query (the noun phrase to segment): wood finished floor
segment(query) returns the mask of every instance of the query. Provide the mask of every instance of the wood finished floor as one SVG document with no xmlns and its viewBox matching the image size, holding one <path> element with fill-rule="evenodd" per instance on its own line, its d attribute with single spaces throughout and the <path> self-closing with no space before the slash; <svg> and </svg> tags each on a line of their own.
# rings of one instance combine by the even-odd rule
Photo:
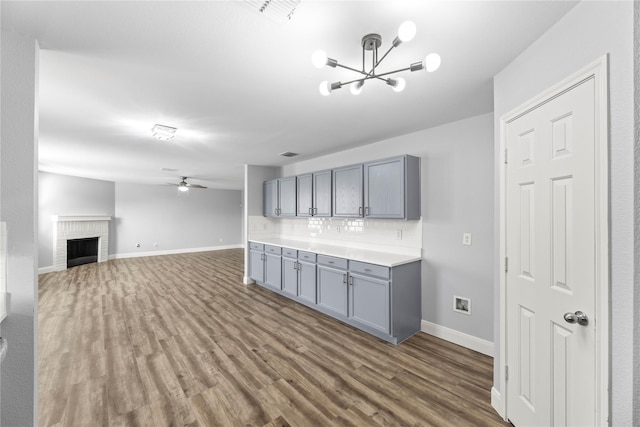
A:
<svg viewBox="0 0 640 427">
<path fill-rule="evenodd" d="M 242 285 L 243 251 L 234 250 L 116 260 L 42 275 L 39 284 L 39 426 L 350 426 L 496 426 L 505 425 L 491 407 L 492 358 L 420 333 L 396 347 L 259 287 Z"/>
</svg>

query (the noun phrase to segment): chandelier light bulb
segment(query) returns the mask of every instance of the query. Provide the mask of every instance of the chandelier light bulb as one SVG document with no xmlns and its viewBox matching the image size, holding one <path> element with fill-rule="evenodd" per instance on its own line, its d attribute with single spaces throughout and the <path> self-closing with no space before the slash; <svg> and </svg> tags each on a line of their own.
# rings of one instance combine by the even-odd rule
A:
<svg viewBox="0 0 640 427">
<path fill-rule="evenodd" d="M 328 57 L 325 51 L 321 50 L 316 50 L 312 55 L 312 61 L 313 65 L 317 68 L 321 68 L 327 65 L 328 59 Z"/>
<path fill-rule="evenodd" d="M 437 70 L 440 67 L 441 63 L 441 57 L 436 53 L 431 53 L 426 56 L 425 61 L 425 67 L 428 72 L 432 72 Z"/>
<path fill-rule="evenodd" d="M 322 81 L 319 86 L 319 91 L 323 96 L 327 96 L 330 95 L 331 91 L 331 86 L 329 82 L 327 81 Z"/>
<path fill-rule="evenodd" d="M 409 42 L 415 37 L 416 33 L 416 26 L 414 22 L 410 21 L 406 21 L 400 25 L 398 32 L 398 38 L 403 42 Z"/>
<path fill-rule="evenodd" d="M 364 82 L 365 81 L 361 80 L 356 83 L 351 85 L 350 90 L 353 95 L 359 95 L 362 91 L 364 83 Z"/>
<path fill-rule="evenodd" d="M 400 77 L 396 79 L 395 80 L 395 84 L 392 85 L 394 91 L 396 92 L 400 92 L 404 90 L 406 86 L 406 80 Z"/>
</svg>

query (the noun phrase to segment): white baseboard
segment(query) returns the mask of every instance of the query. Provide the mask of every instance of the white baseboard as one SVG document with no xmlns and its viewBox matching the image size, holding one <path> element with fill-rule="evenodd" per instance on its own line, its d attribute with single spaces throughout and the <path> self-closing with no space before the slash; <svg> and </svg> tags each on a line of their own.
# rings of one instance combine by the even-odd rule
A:
<svg viewBox="0 0 640 427">
<path fill-rule="evenodd" d="M 109 255 L 109 260 L 116 259 L 120 259 L 142 257 L 155 256 L 166 255 L 201 252 L 221 250 L 242 248 L 244 247 L 241 243 L 236 245 L 230 245 L 209 247 L 178 249 L 157 251 L 145 252 L 124 253 L 120 254 L 113 254 Z"/>
<path fill-rule="evenodd" d="M 48 267 L 43 267 L 38 269 L 38 275 L 49 273 L 55 271 L 55 267 L 53 266 L 46 266 Z"/>
<path fill-rule="evenodd" d="M 501 393 L 494 387 L 492 387 L 491 392 L 491 404 L 492 406 L 500 416 L 504 419 L 505 417 L 505 412 L 504 403 L 502 399 Z"/>
<path fill-rule="evenodd" d="M 255 283 L 249 276 L 244 276 L 243 279 L 243 284 L 247 285 Z"/>
<path fill-rule="evenodd" d="M 421 322 L 421 331 L 456 344 L 492 357 L 494 356 L 494 343 L 468 334 L 423 320 Z"/>
</svg>

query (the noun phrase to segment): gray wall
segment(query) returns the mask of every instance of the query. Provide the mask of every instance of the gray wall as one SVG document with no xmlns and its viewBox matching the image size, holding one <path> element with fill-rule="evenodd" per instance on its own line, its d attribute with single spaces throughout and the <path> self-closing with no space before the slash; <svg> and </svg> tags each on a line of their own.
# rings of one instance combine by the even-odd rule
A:
<svg viewBox="0 0 640 427">
<path fill-rule="evenodd" d="M 115 216 L 115 183 L 106 181 L 41 172 L 38 176 L 39 187 L 38 208 L 38 237 L 39 241 L 38 254 L 38 263 L 40 268 L 53 266 L 53 238 L 54 224 L 52 220 L 52 215 L 102 215 Z M 114 242 L 110 241 L 109 253 L 113 253 Z M 110 225 L 110 234 L 114 233 L 113 219 Z"/>
<path fill-rule="evenodd" d="M 611 274 L 611 324 L 616 326 L 611 330 L 611 404 L 612 426 L 631 426 L 633 405 L 632 395 L 633 367 L 633 303 L 634 299 L 633 280 L 634 261 L 633 230 L 633 128 L 633 2 L 581 2 L 494 78 L 494 100 L 496 127 L 501 116 L 534 96 L 607 53 L 610 55 L 610 208 Z M 495 385 L 499 385 L 500 361 L 496 357 L 494 371 Z M 497 266 L 495 288 L 499 288 Z M 499 210 L 495 209 L 497 231 Z M 496 311 L 496 329 L 500 319 Z M 500 161 L 496 149 L 496 162 Z M 496 145 L 500 134 L 496 133 Z"/>
<path fill-rule="evenodd" d="M 31 426 L 37 418 L 37 313 L 37 230 L 36 225 L 37 187 L 36 183 L 37 139 L 38 45 L 34 39 L 3 31 L 1 35 L 1 91 L 0 95 L 2 127 L 0 137 L 0 220 L 7 222 L 7 291 L 9 295 L 8 317 L 0 324 L 0 334 L 8 341 L 8 352 L 0 370 L 0 426 Z"/>
<path fill-rule="evenodd" d="M 424 320 L 489 341 L 493 340 L 493 210 L 493 114 L 485 114 L 445 125 L 283 167 L 282 176 L 293 175 L 402 154 L 408 154 L 421 157 L 421 187 L 423 230 L 422 316 Z M 454 295 L 472 298 L 472 314 L 468 316 L 452 310 Z M 462 246 L 462 236 L 466 231 L 473 234 L 473 246 Z"/>
<path fill-rule="evenodd" d="M 192 189 L 187 193 L 181 193 L 173 186 L 159 186 L 125 183 L 115 183 L 115 232 L 113 236 L 114 254 L 117 255 L 216 247 L 241 244 L 242 212 L 241 190 Z"/>
</svg>

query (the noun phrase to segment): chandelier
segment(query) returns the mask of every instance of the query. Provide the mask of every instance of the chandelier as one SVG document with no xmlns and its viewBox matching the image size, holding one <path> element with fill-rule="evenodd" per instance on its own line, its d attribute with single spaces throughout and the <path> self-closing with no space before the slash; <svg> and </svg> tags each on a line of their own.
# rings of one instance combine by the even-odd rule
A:
<svg viewBox="0 0 640 427">
<path fill-rule="evenodd" d="M 387 72 L 379 72 L 378 67 L 391 51 L 402 43 L 410 41 L 416 36 L 416 25 L 410 21 L 406 21 L 399 27 L 398 34 L 393 41 L 391 46 L 380 58 L 378 54 L 378 49 L 382 44 L 382 38 L 379 34 L 373 33 L 365 35 L 361 40 L 362 50 L 362 66 L 361 70 L 338 63 L 335 59 L 329 58 L 325 52 L 321 50 L 316 51 L 312 56 L 312 62 L 315 67 L 320 68 L 327 66 L 335 68 L 339 67 L 353 71 L 361 75 L 359 78 L 344 82 L 332 82 L 324 81 L 319 85 L 319 90 L 322 95 L 327 96 L 334 90 L 350 85 L 351 94 L 357 95 L 361 93 L 364 83 L 368 80 L 375 79 L 383 81 L 392 87 L 394 91 L 399 92 L 405 88 L 407 82 L 401 77 L 393 78 L 389 77 L 394 74 L 406 71 L 414 72 L 424 69 L 431 73 L 439 68 L 442 58 L 436 53 L 429 53 L 424 60 L 413 63 L 407 67 Z M 366 51 L 371 53 L 371 68 L 366 71 Z"/>
</svg>

